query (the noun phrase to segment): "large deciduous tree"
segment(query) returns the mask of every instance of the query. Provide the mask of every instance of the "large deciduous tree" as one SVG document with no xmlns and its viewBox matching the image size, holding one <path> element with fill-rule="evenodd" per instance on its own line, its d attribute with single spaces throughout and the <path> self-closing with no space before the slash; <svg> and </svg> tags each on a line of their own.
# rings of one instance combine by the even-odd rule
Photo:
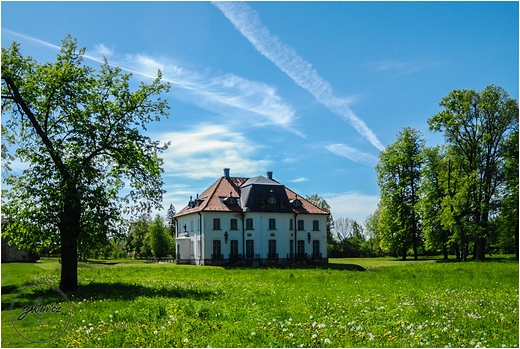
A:
<svg viewBox="0 0 520 349">
<path fill-rule="evenodd" d="M 485 254 L 486 240 L 490 233 L 490 223 L 494 209 L 493 204 L 499 194 L 499 189 L 503 183 L 504 179 L 501 168 L 504 164 L 503 148 L 505 140 L 518 124 L 518 104 L 516 100 L 510 98 L 506 91 L 499 87 L 491 85 L 487 87 L 480 93 L 473 90 L 454 90 L 447 96 L 443 98 L 440 104 L 444 109 L 428 120 L 430 130 L 443 132 L 450 154 L 449 172 L 450 188 L 448 188 L 449 210 L 445 211 L 445 219 L 453 221 L 463 232 L 465 226 L 470 226 L 468 238 L 472 239 L 475 244 L 474 252 L 476 259 L 484 259 Z M 453 188 L 455 184 L 459 184 L 457 188 Z"/>
<path fill-rule="evenodd" d="M 84 49 L 78 49 L 76 40 L 68 36 L 63 41 L 56 62 L 42 64 L 21 54 L 19 45 L 15 43 L 2 51 L 2 151 L 12 149 L 14 158 L 28 166 L 21 174 L 12 172 L 5 180 L 8 185 L 3 211 L 14 223 L 2 233 L 10 236 L 14 242 L 23 248 L 33 250 L 53 241 L 60 241 L 62 263 L 60 287 L 63 291 L 71 291 L 78 287 L 77 268 L 78 241 L 92 240 L 94 234 L 110 235 L 119 231 L 125 210 L 130 207 L 144 210 L 159 206 L 162 199 L 162 164 L 159 153 L 167 147 L 142 134 L 148 123 L 167 116 L 168 104 L 158 96 L 169 89 L 169 85 L 161 82 L 161 74 L 150 84 L 141 83 L 135 91 L 131 91 L 130 84 L 131 75 L 122 73 L 121 68 L 110 67 L 106 59 L 98 71 L 83 63 Z"/>
<path fill-rule="evenodd" d="M 418 259 L 418 251 L 421 241 L 421 232 L 419 224 L 418 207 L 419 191 L 422 163 L 422 152 L 424 148 L 424 141 L 419 131 L 406 126 L 399 134 L 396 141 L 380 153 L 380 160 L 376 167 L 381 197 L 381 218 L 385 221 L 384 226 L 381 230 L 381 240 L 388 251 L 397 249 L 405 260 L 409 248 L 413 249 L 414 258 Z"/>
</svg>

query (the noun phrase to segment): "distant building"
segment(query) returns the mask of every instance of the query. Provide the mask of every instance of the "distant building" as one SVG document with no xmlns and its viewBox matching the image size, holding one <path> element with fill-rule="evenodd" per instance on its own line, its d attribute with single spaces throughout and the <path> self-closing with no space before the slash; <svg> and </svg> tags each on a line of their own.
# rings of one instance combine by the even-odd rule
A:
<svg viewBox="0 0 520 349">
<path fill-rule="evenodd" d="M 9 245 L 9 238 L 4 238 L 2 234 L 1 243 L 1 263 L 8 262 L 35 262 L 40 258 L 35 254 L 31 253 L 21 250 L 15 245 Z M 5 226 L 10 223 L 8 218 L 1 216 L 1 225 L 2 231 Z"/>
<path fill-rule="evenodd" d="M 250 178 L 230 177 L 229 169 L 224 169 L 224 175 L 194 199 L 190 198 L 188 205 L 175 215 L 176 225 L 177 263 L 187 263 L 201 265 L 244 264 L 253 265 L 263 265 L 310 262 L 327 263 L 327 218 L 330 213 L 319 208 L 272 178 L 272 172 L 267 172 L 267 177 L 261 176 Z"/>
</svg>

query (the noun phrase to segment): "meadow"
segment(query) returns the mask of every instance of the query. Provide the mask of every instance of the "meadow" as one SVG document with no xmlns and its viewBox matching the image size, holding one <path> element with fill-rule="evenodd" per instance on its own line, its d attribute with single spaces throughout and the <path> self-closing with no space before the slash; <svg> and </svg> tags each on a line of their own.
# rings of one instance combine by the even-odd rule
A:
<svg viewBox="0 0 520 349">
<path fill-rule="evenodd" d="M 242 268 L 202 267 L 169 263 L 149 264 L 131 261 L 120 261 L 116 264 L 80 263 L 79 275 L 80 289 L 67 295 L 71 303 L 70 325 L 56 341 L 42 344 L 27 342 L 16 333 L 10 321 L 10 306 L 19 289 L 28 283 L 41 282 L 58 285 L 60 266 L 56 260 L 42 260 L 34 264 L 11 263 L 2 265 L 2 347 L 29 347 L 33 346 L 64 347 L 519 347 L 519 275 L 518 262 L 507 260 L 480 262 L 399 261 L 388 259 L 331 259 L 329 265 L 322 267 L 311 266 L 296 268 Z"/>
</svg>

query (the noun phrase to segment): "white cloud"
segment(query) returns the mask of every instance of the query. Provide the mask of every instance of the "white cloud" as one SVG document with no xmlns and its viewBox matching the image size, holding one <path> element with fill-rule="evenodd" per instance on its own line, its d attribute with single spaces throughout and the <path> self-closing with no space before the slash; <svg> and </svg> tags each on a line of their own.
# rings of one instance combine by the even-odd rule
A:
<svg viewBox="0 0 520 349">
<path fill-rule="evenodd" d="M 160 60 L 141 54 L 128 54 L 120 61 L 111 63 L 131 72 L 150 78 L 155 78 L 159 69 L 161 71 L 163 80 L 172 84 L 171 92 L 178 98 L 186 102 L 227 117 L 227 122 L 243 123 L 246 118 L 248 125 L 262 126 L 273 125 L 284 128 L 303 137 L 301 133 L 293 128 L 292 124 L 296 117 L 294 109 L 279 96 L 275 87 L 258 81 L 252 81 L 230 73 L 224 74 L 212 74 L 208 69 L 204 72 L 193 71 L 168 62 L 164 59 Z M 100 57 L 88 56 L 93 60 L 100 61 Z"/>
<path fill-rule="evenodd" d="M 323 196 L 331 208 L 331 212 L 335 220 L 341 217 L 347 217 L 356 220 L 359 224 L 363 224 L 367 217 L 371 214 L 375 212 L 379 199 L 379 195 L 369 195 L 354 191 L 337 194 L 325 194 Z"/>
<path fill-rule="evenodd" d="M 297 118 L 293 107 L 284 101 L 273 86 L 257 81 L 252 81 L 230 73 L 224 74 L 212 73 L 208 70 L 203 72 L 193 71 L 171 63 L 169 59 L 163 58 L 156 58 L 143 54 L 120 54 L 102 44 L 98 44 L 93 51 L 85 54 L 85 58 L 101 63 L 104 57 L 111 57 L 109 64 L 117 66 L 129 72 L 153 79 L 157 77 L 158 69 L 162 74 L 163 80 L 171 83 L 173 87 L 172 92 L 178 98 L 194 105 L 227 117 L 226 122 L 244 123 L 247 119 L 247 125 L 260 126 L 274 125 L 285 129 L 303 137 L 304 135 L 292 126 L 293 121 Z M 43 45 L 59 50 L 61 47 L 21 34 L 5 30 L 7 32 Z"/>
<path fill-rule="evenodd" d="M 188 179 L 217 178 L 222 175 L 222 168 L 231 168 L 233 176 L 251 176 L 267 168 L 270 164 L 269 160 L 255 158 L 259 146 L 247 139 L 240 133 L 231 130 L 224 125 L 199 125 L 190 130 L 179 132 L 171 132 L 155 135 L 153 139 L 159 139 L 163 142 L 171 142 L 170 148 L 160 155 L 164 160 L 165 171 L 164 176 L 182 177 Z"/>
<path fill-rule="evenodd" d="M 108 48 L 103 44 L 98 44 L 100 45 L 95 45 L 95 47 L 96 53 L 102 56 L 106 57 L 110 57 L 114 55 L 114 51 Z"/>
<path fill-rule="evenodd" d="M 326 149 L 336 155 L 344 157 L 349 159 L 357 163 L 360 163 L 371 166 L 375 166 L 379 160 L 376 157 L 370 154 L 362 152 L 356 149 L 344 144 L 330 144 L 325 147 Z"/>
<path fill-rule="evenodd" d="M 431 62 L 413 62 L 390 60 L 384 60 L 368 63 L 366 66 L 370 69 L 376 72 L 384 72 L 393 73 L 400 76 L 405 75 L 411 74 L 419 71 L 437 66 L 441 63 L 435 61 Z"/>
<path fill-rule="evenodd" d="M 335 96 L 329 83 L 322 78 L 309 62 L 298 55 L 294 49 L 281 42 L 278 38 L 270 33 L 267 28 L 262 25 L 258 16 L 247 4 L 240 2 L 213 2 L 234 25 L 253 45 L 255 49 L 271 61 L 299 85 L 308 91 L 320 102 L 341 118 L 351 124 L 354 129 L 368 140 L 373 146 L 382 151 L 384 147 L 372 130 L 351 110 L 347 99 Z"/>
<path fill-rule="evenodd" d="M 308 179 L 303 177 L 299 177 L 293 180 L 288 181 L 294 183 L 299 183 L 308 181 Z"/>
</svg>

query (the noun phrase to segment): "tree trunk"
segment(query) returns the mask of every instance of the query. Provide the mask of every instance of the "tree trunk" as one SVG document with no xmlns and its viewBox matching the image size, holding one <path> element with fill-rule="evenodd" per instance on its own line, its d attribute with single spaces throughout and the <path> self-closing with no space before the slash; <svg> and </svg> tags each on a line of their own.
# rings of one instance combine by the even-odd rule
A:
<svg viewBox="0 0 520 349">
<path fill-rule="evenodd" d="M 484 260 L 485 258 L 485 253 L 486 239 L 485 237 L 483 238 L 477 238 L 475 244 L 475 250 L 476 248 L 475 255 L 475 259 L 478 260 Z"/>
<path fill-rule="evenodd" d="M 62 234 L 62 246 L 61 257 L 62 261 L 61 274 L 60 289 L 64 292 L 73 291 L 77 289 L 78 285 L 78 278 L 77 269 L 78 265 L 77 244 L 77 239 L 65 233 L 66 234 Z"/>
<path fill-rule="evenodd" d="M 61 253 L 62 262 L 60 288 L 64 292 L 73 291 L 77 289 L 78 285 L 78 274 L 77 272 L 78 262 L 77 241 L 80 233 L 81 205 L 76 185 L 73 180 L 69 179 L 65 184 L 66 188 L 65 193 L 63 212 L 60 221 Z"/>
<path fill-rule="evenodd" d="M 443 245 L 443 249 L 442 247 L 443 253 L 443 258 L 444 260 L 448 260 L 448 250 L 446 246 L 447 245 Z"/>
</svg>

